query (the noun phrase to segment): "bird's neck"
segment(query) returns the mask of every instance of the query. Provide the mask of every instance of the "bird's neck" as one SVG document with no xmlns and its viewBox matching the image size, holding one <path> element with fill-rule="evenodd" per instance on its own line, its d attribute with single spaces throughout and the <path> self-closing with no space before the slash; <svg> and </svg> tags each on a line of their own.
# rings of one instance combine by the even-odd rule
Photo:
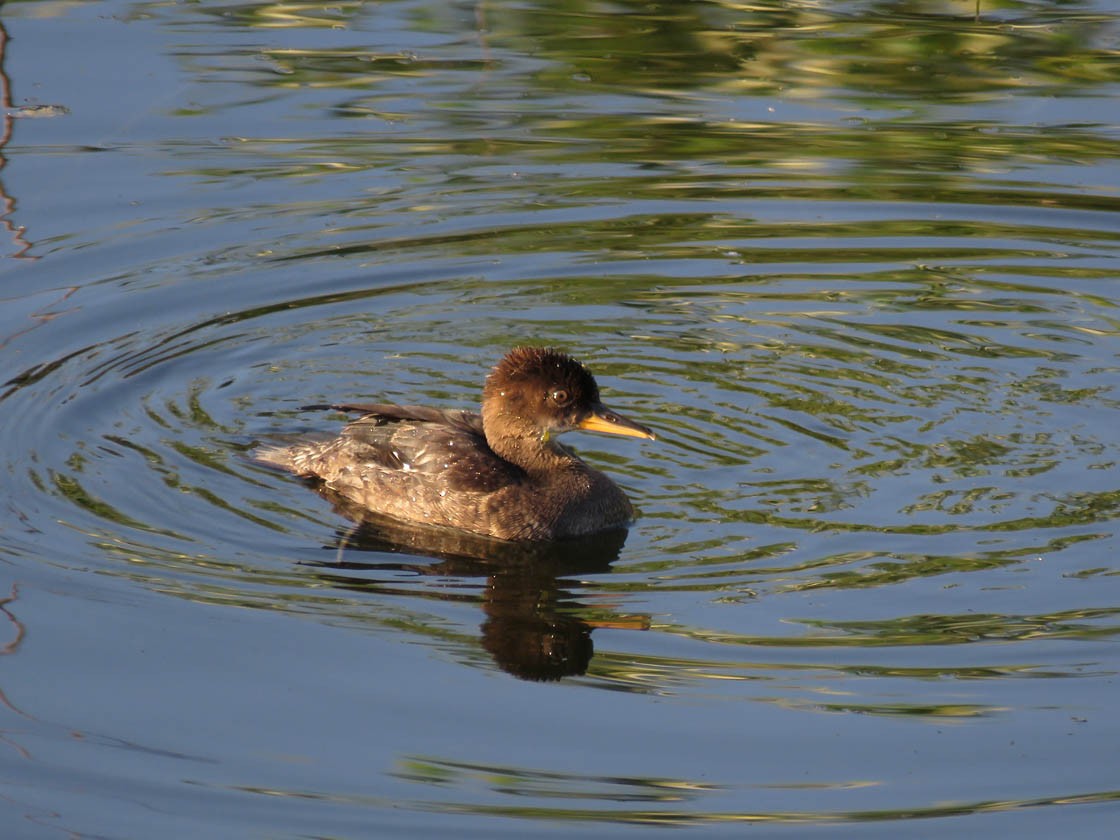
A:
<svg viewBox="0 0 1120 840">
<path fill-rule="evenodd" d="M 511 422 L 503 418 L 487 417 L 484 410 L 483 427 L 488 445 L 498 456 L 522 469 L 530 475 L 553 474 L 581 466 L 582 462 L 568 450 L 556 442 L 555 438 L 544 435 L 536 428 Z"/>
<path fill-rule="evenodd" d="M 508 436 L 488 436 L 487 440 L 493 451 L 505 460 L 516 465 L 531 475 L 538 474 L 552 473 L 577 466 L 581 463 L 572 453 L 553 440 L 543 440 L 538 437 Z"/>
</svg>

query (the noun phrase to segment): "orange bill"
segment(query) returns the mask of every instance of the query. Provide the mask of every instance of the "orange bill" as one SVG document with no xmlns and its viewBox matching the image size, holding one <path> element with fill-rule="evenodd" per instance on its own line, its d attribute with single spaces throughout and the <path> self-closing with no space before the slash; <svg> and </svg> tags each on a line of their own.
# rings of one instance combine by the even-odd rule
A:
<svg viewBox="0 0 1120 840">
<path fill-rule="evenodd" d="M 595 404 L 588 415 L 577 424 L 578 429 L 618 435 L 637 437 L 647 439 L 655 439 L 655 435 L 650 429 L 627 418 L 600 404 Z"/>
</svg>

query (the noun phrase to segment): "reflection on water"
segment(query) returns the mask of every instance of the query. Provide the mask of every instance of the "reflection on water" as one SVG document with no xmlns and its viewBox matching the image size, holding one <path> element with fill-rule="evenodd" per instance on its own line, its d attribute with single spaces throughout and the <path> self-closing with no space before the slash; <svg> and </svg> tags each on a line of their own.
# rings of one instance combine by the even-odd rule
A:
<svg viewBox="0 0 1120 840">
<path fill-rule="evenodd" d="M 5 802 L 71 831 L 134 834 L 135 801 L 158 802 L 146 813 L 180 814 L 269 833 L 348 836 L 372 820 L 391 833 L 525 833 L 569 823 L 890 825 L 921 818 L 923 837 L 960 832 L 1053 836 L 1062 818 L 1100 835 L 1114 806 L 1117 544 L 1118 209 L 1116 3 L 943 2 L 446 3 L 404 0 L 382 3 L 6 4 L 2 214 L 16 258 L 0 263 L 4 504 L 0 505 L 0 568 L 5 572 L 4 741 L 12 746 Z M 304 431 L 301 405 L 347 399 L 477 407 L 480 369 L 518 342 L 561 345 L 610 380 L 619 410 L 659 430 L 659 447 L 637 454 L 622 441 L 578 439 L 581 456 L 618 479 L 641 512 L 630 532 L 529 551 L 367 521 L 353 529 L 343 511 L 246 457 L 258 440 Z M 77 41 L 92 72 L 68 72 Z M 49 101 L 54 119 L 14 121 Z M 148 762 L 131 777 L 124 751 Z M 156 756 L 198 756 L 187 768 Z"/>
<path fill-rule="evenodd" d="M 5 68 L 9 37 L 5 26 L 0 21 L 0 106 L 2 125 L 0 132 L 0 171 L 4 170 L 7 160 L 2 151 L 11 141 L 15 116 L 33 113 L 39 109 L 30 110 L 14 106 L 11 93 L 11 82 Z M 8 194 L 0 181 L 0 225 L 10 237 L 14 249 L 4 256 L 17 259 L 25 258 L 32 244 L 26 239 L 24 227 L 16 225 L 12 218 L 16 203 Z"/>
<path fill-rule="evenodd" d="M 568 579 L 606 573 L 618 557 L 627 536 L 621 529 L 583 538 L 543 544 L 504 542 L 446 529 L 412 527 L 384 518 L 373 518 L 341 498 L 331 499 L 337 511 L 357 520 L 356 526 L 339 535 L 337 560 L 332 563 L 313 563 L 324 570 L 315 574 L 317 581 L 345 590 L 367 593 L 397 594 L 392 579 L 378 579 L 378 571 L 428 576 L 437 582 L 425 590 L 426 597 L 447 598 L 477 597 L 457 581 L 485 578 L 481 598 L 485 619 L 481 628 L 481 644 L 502 670 L 523 679 L 549 681 L 585 673 L 593 655 L 592 628 L 601 626 L 641 626 L 641 619 L 590 617 L 590 607 L 579 602 L 562 582 Z M 353 552 L 404 553 L 440 559 L 439 563 L 417 559 L 410 562 L 363 562 L 352 558 Z M 607 612 L 601 604 L 598 613 Z"/>
</svg>

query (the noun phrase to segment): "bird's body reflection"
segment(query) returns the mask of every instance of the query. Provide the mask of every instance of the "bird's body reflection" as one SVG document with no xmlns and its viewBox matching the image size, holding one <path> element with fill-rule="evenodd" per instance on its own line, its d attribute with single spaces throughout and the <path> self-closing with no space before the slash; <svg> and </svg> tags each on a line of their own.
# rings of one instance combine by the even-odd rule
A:
<svg viewBox="0 0 1120 840">
<path fill-rule="evenodd" d="M 589 621 L 579 616 L 581 605 L 571 590 L 578 585 L 570 579 L 608 572 L 625 543 L 627 531 L 618 529 L 580 538 L 547 543 L 515 543 L 491 539 L 458 530 L 411 525 L 388 517 L 376 517 L 341 497 L 329 495 L 337 511 L 356 522 L 351 529 L 338 532 L 335 560 L 316 564 L 321 570 L 316 576 L 333 586 L 360 591 L 383 590 L 383 583 L 362 574 L 380 571 L 409 571 L 419 575 L 464 578 L 487 578 L 481 604 L 486 617 L 481 626 L 482 644 L 501 669 L 521 679 L 549 681 L 585 674 L 593 654 L 592 631 L 595 626 L 647 626 L 645 618 L 620 617 L 618 621 Z M 411 555 L 398 561 L 364 562 L 359 556 L 364 553 Z"/>
</svg>

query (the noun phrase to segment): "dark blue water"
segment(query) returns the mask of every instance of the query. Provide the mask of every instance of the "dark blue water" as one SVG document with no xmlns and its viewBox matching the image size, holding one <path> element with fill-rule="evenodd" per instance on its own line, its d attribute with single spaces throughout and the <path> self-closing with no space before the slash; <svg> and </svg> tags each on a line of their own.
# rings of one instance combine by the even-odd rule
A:
<svg viewBox="0 0 1120 840">
<path fill-rule="evenodd" d="M 331 6 L 24 2 L 3 6 L 0 298 L 0 601 L 0 832 L 6 837 L 616 836 L 667 824 L 714 836 L 1108 836 L 1118 816 L 1116 689 L 1120 622 L 1118 441 L 1120 194 L 1116 3 L 973 4 L 451 3 L 404 0 Z M 341 417 L 300 407 L 354 399 L 473 407 L 486 372 L 510 345 L 558 344 L 593 368 L 608 403 L 659 432 L 656 443 L 576 434 L 566 440 L 625 487 L 642 514 L 626 536 L 531 553 L 387 542 L 298 481 L 251 462 L 252 447 L 291 434 L 338 429 Z"/>
</svg>

